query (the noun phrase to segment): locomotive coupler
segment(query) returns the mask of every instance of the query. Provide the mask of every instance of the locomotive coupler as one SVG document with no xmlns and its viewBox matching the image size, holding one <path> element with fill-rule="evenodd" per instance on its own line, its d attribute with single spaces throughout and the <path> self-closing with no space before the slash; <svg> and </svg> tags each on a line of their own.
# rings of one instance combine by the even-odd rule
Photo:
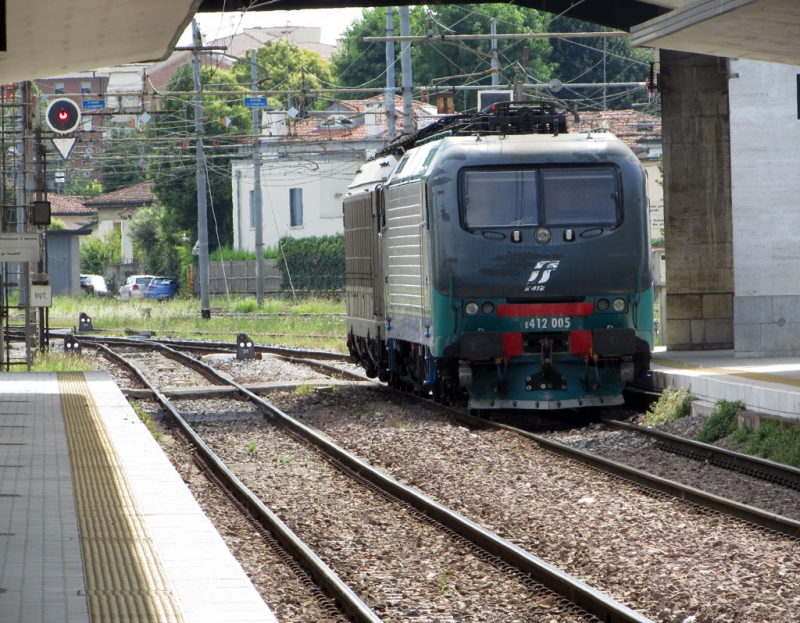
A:
<svg viewBox="0 0 800 623">
<path fill-rule="evenodd" d="M 552 361 L 553 351 L 553 342 L 546 338 L 540 341 L 541 360 L 542 364 L 540 369 L 537 374 L 526 377 L 526 391 L 555 390 L 567 390 L 567 380 L 566 376 L 559 374 L 555 368 Z"/>
<path fill-rule="evenodd" d="M 496 364 L 498 379 L 498 393 L 504 394 L 508 392 L 508 384 L 507 379 L 508 365 L 509 357 L 504 357 L 501 359 L 496 359 Z"/>
</svg>

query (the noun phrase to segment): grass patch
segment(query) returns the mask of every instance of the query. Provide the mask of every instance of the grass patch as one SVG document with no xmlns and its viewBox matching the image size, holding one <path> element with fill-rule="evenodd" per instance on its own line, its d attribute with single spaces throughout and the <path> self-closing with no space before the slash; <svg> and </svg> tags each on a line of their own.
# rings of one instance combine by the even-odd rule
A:
<svg viewBox="0 0 800 623">
<path fill-rule="evenodd" d="M 800 467 L 800 426 L 793 424 L 788 424 L 778 420 L 767 419 L 762 421 L 758 429 L 747 426 L 739 427 L 733 432 L 731 439 L 736 443 L 744 447 L 745 451 L 749 454 L 794 467 Z"/>
<path fill-rule="evenodd" d="M 733 402 L 721 400 L 716 403 L 713 411 L 699 432 L 696 438 L 699 441 L 706 443 L 711 443 L 718 440 L 733 434 L 737 427 L 736 412 L 743 407 L 743 403 L 740 401 Z"/>
<path fill-rule="evenodd" d="M 33 360 L 31 368 L 31 372 L 80 372 L 96 370 L 91 360 L 78 356 L 61 353 L 55 353 L 49 352 L 41 353 L 37 352 Z"/>
<path fill-rule="evenodd" d="M 691 411 L 692 396 L 689 389 L 665 388 L 662 393 L 658 401 L 652 405 L 642 417 L 642 423 L 647 426 L 653 426 L 682 418 L 688 415 Z"/>
<path fill-rule="evenodd" d="M 281 455 L 279 456 L 273 456 L 268 459 L 271 461 L 273 461 L 278 463 L 285 464 L 292 462 L 293 458 L 289 456 L 285 456 Z"/>
<path fill-rule="evenodd" d="M 158 428 L 156 423 L 151 416 L 134 402 L 132 402 L 131 405 L 134 411 L 150 432 L 153 437 L 156 441 L 161 441 L 163 434 Z"/>
<path fill-rule="evenodd" d="M 256 454 L 257 452 L 257 447 L 256 443 L 252 440 L 249 440 L 247 444 L 246 449 L 248 453 L 252 454 Z"/>
<path fill-rule="evenodd" d="M 97 335 L 121 335 L 128 329 L 135 331 L 153 330 L 157 338 L 200 339 L 233 342 L 238 333 L 244 332 L 259 345 L 278 345 L 316 349 L 328 349 L 343 353 L 347 352 L 346 337 L 345 307 L 343 301 L 328 299 L 305 299 L 295 304 L 291 301 L 275 298 L 267 299 L 260 309 L 253 297 L 232 297 L 228 299 L 214 299 L 210 301 L 211 319 L 202 319 L 199 300 L 183 298 L 165 302 L 142 300 L 121 301 L 113 297 L 72 297 L 56 296 L 50 311 L 50 324 L 53 329 L 77 328 L 81 311 L 91 317 Z"/>
</svg>

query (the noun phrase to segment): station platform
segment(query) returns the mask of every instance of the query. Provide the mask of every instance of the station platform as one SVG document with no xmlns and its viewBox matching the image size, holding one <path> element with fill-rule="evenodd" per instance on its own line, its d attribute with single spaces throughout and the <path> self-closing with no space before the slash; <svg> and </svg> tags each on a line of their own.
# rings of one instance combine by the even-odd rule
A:
<svg viewBox="0 0 800 623">
<path fill-rule="evenodd" d="M 737 358 L 733 350 L 705 351 L 670 351 L 657 346 L 651 361 L 654 385 L 660 389 L 667 387 L 687 388 L 697 400 L 713 405 L 720 400 L 741 401 L 747 410 L 795 422 L 800 421 L 800 358 Z"/>
<path fill-rule="evenodd" d="M 0 373 L 0 620 L 4 623 L 108 623 L 113 621 L 209 623 L 278 622 L 157 443 L 106 372 L 81 373 Z"/>
</svg>

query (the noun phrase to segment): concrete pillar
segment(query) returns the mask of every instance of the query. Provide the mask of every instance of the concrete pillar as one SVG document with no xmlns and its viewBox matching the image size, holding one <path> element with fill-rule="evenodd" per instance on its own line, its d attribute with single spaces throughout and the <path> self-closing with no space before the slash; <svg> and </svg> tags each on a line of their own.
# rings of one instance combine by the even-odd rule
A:
<svg viewBox="0 0 800 623">
<path fill-rule="evenodd" d="M 725 59 L 665 50 L 660 51 L 664 164 L 665 239 L 667 262 L 667 318 L 666 335 L 668 350 L 733 349 L 733 264 L 729 112 L 727 64 Z"/>
</svg>

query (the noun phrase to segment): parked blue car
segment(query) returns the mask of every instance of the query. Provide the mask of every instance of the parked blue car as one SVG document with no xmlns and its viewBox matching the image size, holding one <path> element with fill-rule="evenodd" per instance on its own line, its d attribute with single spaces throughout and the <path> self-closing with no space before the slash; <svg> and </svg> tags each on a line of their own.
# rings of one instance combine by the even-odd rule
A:
<svg viewBox="0 0 800 623">
<path fill-rule="evenodd" d="M 178 280 L 174 277 L 155 276 L 151 281 L 145 293 L 145 298 L 149 299 L 164 300 L 169 300 L 175 297 L 178 291 Z"/>
</svg>

